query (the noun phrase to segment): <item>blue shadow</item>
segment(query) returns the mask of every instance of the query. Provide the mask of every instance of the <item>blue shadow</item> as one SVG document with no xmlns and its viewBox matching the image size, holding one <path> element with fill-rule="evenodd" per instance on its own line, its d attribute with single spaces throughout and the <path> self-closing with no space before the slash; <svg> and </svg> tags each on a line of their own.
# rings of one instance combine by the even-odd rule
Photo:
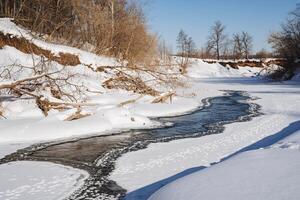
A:
<svg viewBox="0 0 300 200">
<path fill-rule="evenodd" d="M 122 200 L 146 200 L 155 192 L 164 186 L 178 179 L 199 171 L 204 169 L 207 167 L 201 166 L 200 167 L 196 167 L 188 169 L 184 171 L 170 177 L 151 184 L 131 192 L 126 195 Z M 264 148 L 274 144 L 283 139 L 291 135 L 297 131 L 300 130 L 300 120 L 290 124 L 277 133 L 273 135 L 267 137 L 259 141 L 240 150 L 224 158 L 219 162 L 213 163 L 210 165 L 214 165 L 231 158 L 232 157 L 240 153 L 247 151 L 255 150 L 260 148 Z"/>
<path fill-rule="evenodd" d="M 132 192 L 128 193 L 122 200 L 145 200 L 149 198 L 153 193 L 161 188 L 166 185 L 180 178 L 184 177 L 188 175 L 206 168 L 207 167 L 196 167 L 185 170 L 177 174 L 167 178 L 151 184 L 147 186 L 141 188 Z"/>
</svg>

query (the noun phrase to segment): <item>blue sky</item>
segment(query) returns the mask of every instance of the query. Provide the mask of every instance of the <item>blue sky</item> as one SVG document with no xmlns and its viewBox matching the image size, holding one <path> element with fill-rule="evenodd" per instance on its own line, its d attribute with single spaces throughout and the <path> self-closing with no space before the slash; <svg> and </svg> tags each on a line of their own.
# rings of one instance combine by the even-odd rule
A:
<svg viewBox="0 0 300 200">
<path fill-rule="evenodd" d="M 254 51 L 263 48 L 270 50 L 270 47 L 267 42 L 268 35 L 272 32 L 280 29 L 280 25 L 286 18 L 288 13 L 294 9 L 295 9 L 297 3 L 300 3 L 300 0 L 148 0 L 148 4 L 146 7 L 146 11 L 150 28 L 153 32 L 157 33 L 161 36 L 176 50 L 176 38 L 180 29 L 183 29 L 188 35 L 192 36 L 198 47 L 204 45 L 208 35 L 209 30 L 214 21 L 219 20 L 225 25 L 227 34 L 231 36 L 234 32 L 247 31 L 254 37 Z"/>
</svg>

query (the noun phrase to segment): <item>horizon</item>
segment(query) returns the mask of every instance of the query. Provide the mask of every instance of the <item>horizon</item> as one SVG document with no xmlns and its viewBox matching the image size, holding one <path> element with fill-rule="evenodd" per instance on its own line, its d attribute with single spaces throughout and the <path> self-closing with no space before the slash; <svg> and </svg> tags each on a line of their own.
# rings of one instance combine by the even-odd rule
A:
<svg viewBox="0 0 300 200">
<path fill-rule="evenodd" d="M 271 45 L 267 41 L 269 35 L 273 32 L 279 31 L 282 23 L 286 20 L 288 14 L 296 8 L 296 4 L 300 2 L 300 0 L 290 0 L 286 1 L 276 0 L 266 0 L 262 1 L 258 0 L 254 0 L 250 2 L 246 0 L 230 0 L 221 2 L 217 0 L 206 1 L 204 0 L 190 0 L 188 3 L 183 0 L 154 0 L 152 1 L 147 1 L 146 10 L 148 18 L 148 24 L 151 31 L 157 34 L 161 38 L 166 41 L 167 45 L 172 47 L 173 52 L 177 52 L 176 43 L 176 37 L 181 29 L 185 31 L 188 35 L 192 37 L 195 42 L 198 49 L 204 47 L 211 27 L 215 21 L 220 20 L 226 27 L 225 33 L 226 33 L 230 39 L 234 33 L 239 33 L 246 30 L 253 38 L 253 53 L 264 49 L 268 51 L 272 51 Z M 255 14 L 251 11 L 255 10 Z"/>
</svg>

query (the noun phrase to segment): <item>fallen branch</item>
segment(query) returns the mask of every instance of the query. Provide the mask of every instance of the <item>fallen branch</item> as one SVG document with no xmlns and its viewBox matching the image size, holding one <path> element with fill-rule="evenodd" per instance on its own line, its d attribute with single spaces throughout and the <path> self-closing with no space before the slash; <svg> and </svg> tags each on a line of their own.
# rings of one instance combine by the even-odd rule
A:
<svg viewBox="0 0 300 200">
<path fill-rule="evenodd" d="M 103 92 L 99 91 L 89 90 L 91 89 L 86 89 L 87 92 L 92 93 L 99 94 L 103 94 Z"/>
<path fill-rule="evenodd" d="M 162 103 L 166 102 L 167 99 L 170 99 L 170 103 L 172 103 L 172 97 L 177 93 L 173 92 L 169 92 L 167 93 L 162 95 L 154 99 L 151 103 Z"/>
<path fill-rule="evenodd" d="M 48 76 L 61 72 L 59 71 L 54 71 L 56 72 L 46 73 L 39 75 L 34 76 L 22 79 L 12 82 L 8 83 L 0 84 L 0 90 L 3 89 L 12 89 L 21 84 L 25 82 L 27 82 L 35 80 L 42 78 L 46 76 Z"/>
<path fill-rule="evenodd" d="M 76 112 L 65 119 L 63 120 L 66 121 L 72 121 L 80 119 L 91 115 L 92 114 L 83 114 L 81 113 L 81 109 L 78 109 Z"/>
<path fill-rule="evenodd" d="M 144 95 L 140 95 L 138 98 L 126 101 L 122 102 L 119 104 L 118 103 L 118 107 L 122 107 L 128 104 L 130 104 L 134 103 L 138 100 L 142 98 Z"/>
<path fill-rule="evenodd" d="M 41 109 L 45 116 L 47 116 L 49 111 L 52 109 L 60 110 L 64 110 L 72 108 L 77 108 L 79 111 L 81 107 L 86 106 L 96 106 L 100 104 L 94 103 L 81 103 L 57 102 L 50 102 L 48 99 L 36 98 L 36 102 L 39 108 Z"/>
</svg>

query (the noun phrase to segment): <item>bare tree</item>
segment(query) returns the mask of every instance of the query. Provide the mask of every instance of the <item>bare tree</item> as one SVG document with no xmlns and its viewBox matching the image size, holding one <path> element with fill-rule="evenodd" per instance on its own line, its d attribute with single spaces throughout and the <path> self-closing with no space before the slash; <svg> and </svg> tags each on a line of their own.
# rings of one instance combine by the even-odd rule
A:
<svg viewBox="0 0 300 200">
<path fill-rule="evenodd" d="M 196 51 L 196 45 L 193 39 L 191 38 L 193 37 L 188 37 L 186 44 L 187 48 L 186 46 L 187 50 L 187 57 L 191 57 L 195 55 Z"/>
<path fill-rule="evenodd" d="M 216 21 L 212 27 L 211 26 L 211 31 L 210 35 L 208 39 L 207 46 L 210 51 L 213 50 L 216 55 L 218 60 L 219 60 L 221 55 L 220 55 L 223 48 L 224 48 L 224 44 L 226 40 L 227 37 L 224 32 L 225 31 L 225 27 L 220 21 Z"/>
<path fill-rule="evenodd" d="M 240 34 L 237 33 L 233 35 L 233 40 L 232 38 L 233 46 L 233 55 L 235 59 L 240 59 L 242 57 L 243 53 L 243 49 L 242 40 Z"/>
<path fill-rule="evenodd" d="M 244 30 L 241 35 L 241 39 L 242 43 L 243 51 L 244 54 L 246 59 L 248 59 L 252 49 L 253 45 L 253 39 L 248 32 L 244 32 Z"/>
<path fill-rule="evenodd" d="M 180 57 L 180 62 L 181 70 L 184 74 L 189 61 L 189 57 L 192 57 L 196 52 L 196 47 L 195 43 L 192 38 L 193 37 L 189 37 L 183 30 L 180 30 L 177 37 L 177 44 L 178 52 L 177 54 L 182 57 Z"/>
<path fill-rule="evenodd" d="M 297 8 L 292 12 L 289 15 L 289 17 L 286 22 L 282 25 L 282 29 L 281 31 L 276 33 L 272 33 L 269 39 L 269 44 L 270 42 L 272 46 L 276 53 L 280 56 L 287 59 L 290 64 L 291 64 L 300 57 L 300 45 L 299 47 L 300 41 L 300 4 L 297 4 Z"/>
<path fill-rule="evenodd" d="M 177 42 L 178 54 L 179 55 L 183 57 L 186 56 L 187 52 L 187 47 L 188 37 L 186 33 L 182 30 L 180 30 L 180 32 L 178 34 L 176 42 Z"/>
<path fill-rule="evenodd" d="M 231 55 L 231 40 L 227 38 L 226 38 L 223 44 L 222 55 L 223 58 L 225 59 L 229 59 Z"/>
<path fill-rule="evenodd" d="M 282 71 L 274 75 L 283 78 L 287 79 L 292 77 L 294 71 L 299 68 L 300 48 L 300 4 L 298 4 L 295 10 L 289 14 L 287 21 L 282 25 L 281 31 L 276 33 L 272 33 L 269 38 L 269 42 L 272 46 L 278 56 L 284 58 L 286 62 L 283 67 L 284 67 Z"/>
<path fill-rule="evenodd" d="M 172 52 L 171 48 L 167 45 L 166 41 L 162 39 L 159 40 L 158 49 L 158 53 L 160 58 L 164 65 L 165 64 L 171 64 L 171 56 Z"/>
</svg>

